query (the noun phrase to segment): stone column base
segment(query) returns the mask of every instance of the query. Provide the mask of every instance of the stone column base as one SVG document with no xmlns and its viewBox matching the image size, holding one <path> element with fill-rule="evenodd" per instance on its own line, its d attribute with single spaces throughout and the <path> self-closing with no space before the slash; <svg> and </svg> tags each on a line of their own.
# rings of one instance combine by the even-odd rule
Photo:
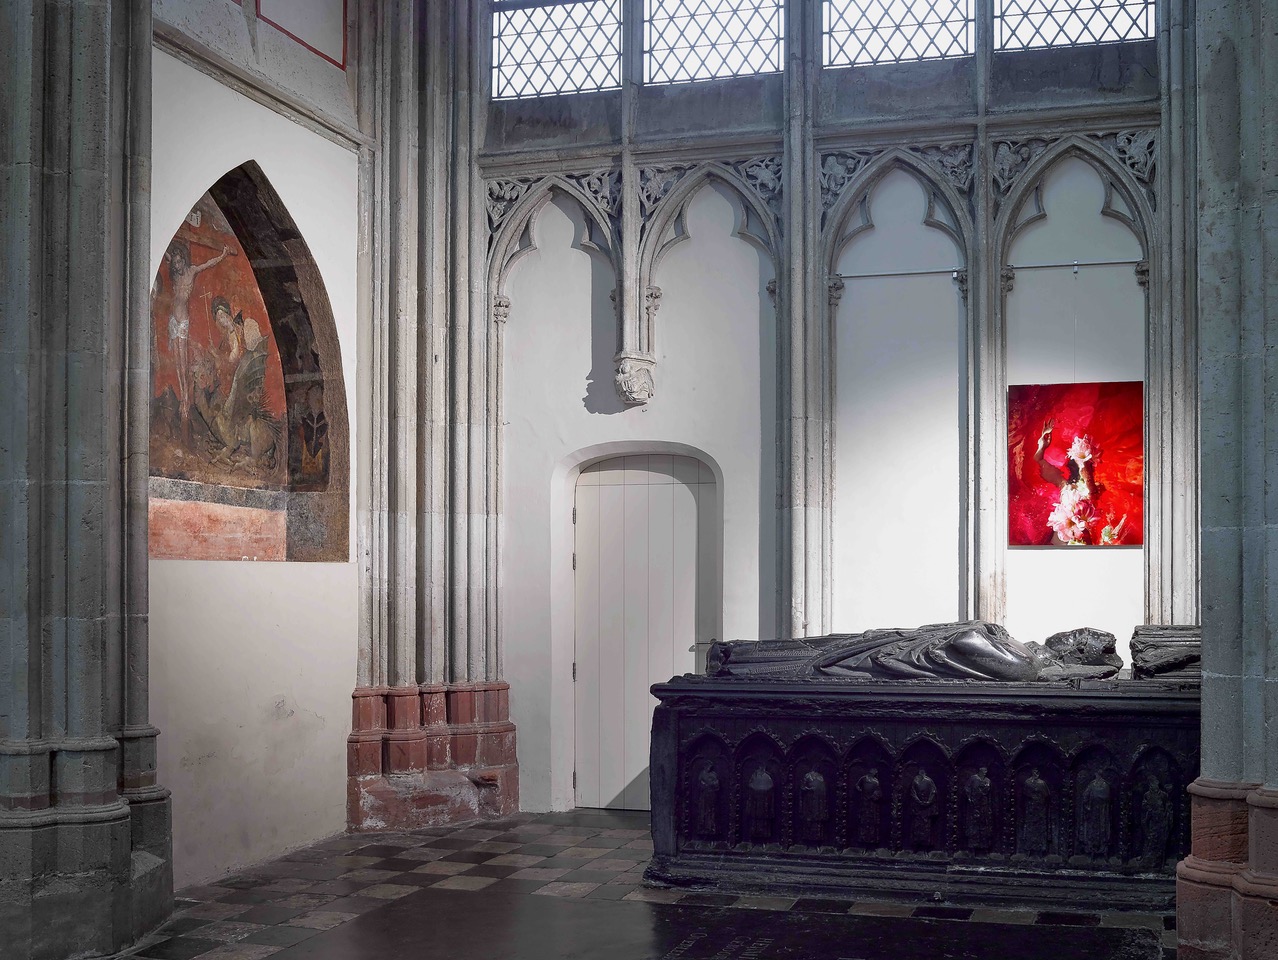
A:
<svg viewBox="0 0 1278 960">
<path fill-rule="evenodd" d="M 0 811 L 0 865 L 5 866 L 0 890 L 0 954 L 22 960 L 111 955 L 125 949 L 168 917 L 172 910 L 172 866 L 168 851 L 170 803 L 166 790 L 144 800 L 62 810 Z"/>
<path fill-rule="evenodd" d="M 419 828 L 466 820 L 495 818 L 519 811 L 515 727 L 509 720 L 509 685 L 502 682 L 395 688 L 358 688 L 353 695 L 353 730 L 348 742 L 348 830 L 373 831 Z"/>
<path fill-rule="evenodd" d="M 1191 853 L 1177 868 L 1177 919 L 1179 960 L 1230 960 L 1233 947 L 1234 882 L 1244 869 L 1248 858 L 1248 796 L 1256 784 L 1228 783 L 1200 778 L 1190 785 L 1192 834 Z"/>
</svg>

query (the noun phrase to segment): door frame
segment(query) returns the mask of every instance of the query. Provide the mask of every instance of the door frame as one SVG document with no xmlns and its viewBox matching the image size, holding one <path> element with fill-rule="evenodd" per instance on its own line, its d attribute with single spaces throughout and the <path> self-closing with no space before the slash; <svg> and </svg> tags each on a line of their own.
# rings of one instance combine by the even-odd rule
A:
<svg viewBox="0 0 1278 960">
<path fill-rule="evenodd" d="M 671 454 L 696 458 L 711 469 L 718 489 L 713 529 L 716 540 L 712 550 L 722 577 L 725 488 L 724 474 L 718 462 L 703 450 L 687 444 L 669 441 L 636 439 L 600 443 L 584 447 L 564 457 L 557 463 L 552 476 L 551 501 L 551 661 L 550 665 L 551 787 L 551 805 L 554 810 L 570 810 L 576 802 L 572 779 L 576 765 L 575 746 L 576 695 L 572 673 L 575 654 L 575 573 L 572 568 L 575 534 L 572 517 L 578 477 L 582 469 L 596 462 L 626 455 Z M 721 629 L 723 620 L 721 589 L 717 619 Z"/>
</svg>

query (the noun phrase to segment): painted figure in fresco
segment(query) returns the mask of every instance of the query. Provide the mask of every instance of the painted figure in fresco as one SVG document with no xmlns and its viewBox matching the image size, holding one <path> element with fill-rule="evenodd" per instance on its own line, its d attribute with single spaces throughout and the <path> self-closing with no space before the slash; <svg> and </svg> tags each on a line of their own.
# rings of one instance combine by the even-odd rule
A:
<svg viewBox="0 0 1278 960">
<path fill-rule="evenodd" d="M 819 843 L 823 837 L 825 825 L 829 818 L 827 787 L 825 779 L 818 770 L 809 770 L 803 777 L 800 787 L 800 818 L 803 824 L 805 839 L 811 843 Z"/>
<path fill-rule="evenodd" d="M 189 420 L 192 397 L 191 385 L 190 324 L 189 308 L 195 280 L 201 273 L 218 265 L 228 256 L 236 256 L 237 252 L 224 245 L 220 254 L 193 266 L 188 245 L 180 240 L 174 240 L 165 255 L 171 288 L 168 334 L 169 347 L 176 357 L 176 366 L 179 385 L 179 415 L 184 433 L 189 433 Z"/>
<path fill-rule="evenodd" d="M 323 386 L 315 384 L 308 389 L 306 397 L 307 409 L 301 419 L 301 439 L 302 443 L 301 466 L 302 478 L 304 482 L 322 482 L 327 476 L 327 466 L 329 424 L 323 409 Z"/>
<path fill-rule="evenodd" d="M 993 820 L 992 785 L 987 773 L 987 767 L 980 767 L 976 773 L 972 774 L 964 785 L 964 793 L 967 805 L 966 832 L 970 848 L 976 852 L 989 850 L 993 845 Z"/>
<path fill-rule="evenodd" d="M 1056 486 L 1060 492 L 1059 498 L 1047 521 L 1053 532 L 1052 543 L 1057 545 L 1114 544 L 1121 542 L 1127 518 L 1123 516 L 1116 524 L 1111 516 L 1103 521 L 1097 506 L 1103 490 L 1095 481 L 1094 466 L 1100 452 L 1087 435 L 1081 434 L 1075 437 L 1067 451 L 1066 473 L 1047 460 L 1045 454 L 1052 441 L 1055 419 L 1049 418 L 1044 424 L 1033 456 L 1043 480 Z"/>
<path fill-rule="evenodd" d="M 909 788 L 909 795 L 911 814 L 911 839 L 914 849 L 926 850 L 931 848 L 933 844 L 934 822 L 939 814 L 939 799 L 937 786 L 921 765 Z"/>
<path fill-rule="evenodd" d="M 712 764 L 707 762 L 698 777 L 696 835 L 705 838 L 713 838 L 718 836 L 718 801 L 720 789 L 720 782 Z"/>
<path fill-rule="evenodd" d="M 266 340 L 257 322 L 239 312 L 232 317 L 230 303 L 219 296 L 211 304 L 215 325 L 223 331 L 222 346 L 210 345 L 211 356 L 225 368 L 233 368 L 228 389 L 221 390 L 223 379 L 209 358 L 202 359 L 196 366 L 194 404 L 210 433 L 214 459 L 244 467 L 264 466 L 271 470 L 275 467 L 280 425 L 263 404 L 267 356 Z"/>
<path fill-rule="evenodd" d="M 1156 867 L 1162 867 L 1166 860 L 1166 853 L 1172 827 L 1172 809 L 1169 795 L 1159 782 L 1156 776 L 1151 775 L 1144 795 L 1143 816 L 1142 858 Z"/>
<path fill-rule="evenodd" d="M 867 773 L 856 783 L 859 796 L 858 813 L 858 838 L 865 846 L 873 846 L 879 844 L 880 834 L 880 813 L 883 791 L 875 769 L 871 767 Z"/>
<path fill-rule="evenodd" d="M 1038 768 L 1032 768 L 1030 775 L 1024 782 L 1022 790 L 1022 807 L 1023 813 L 1018 848 L 1024 855 L 1042 857 L 1048 852 L 1048 813 L 1050 801 L 1050 786 L 1040 777 Z"/>
<path fill-rule="evenodd" d="M 1111 837 L 1111 790 L 1107 781 L 1097 772 L 1083 793 L 1079 822 L 1079 844 L 1083 853 L 1094 858 L 1104 857 L 1108 855 Z"/>
<path fill-rule="evenodd" d="M 774 783 L 773 779 L 766 769 L 761 765 L 755 768 L 748 782 L 745 815 L 749 830 L 749 835 L 752 839 L 768 841 L 774 837 L 773 823 L 775 812 Z"/>
</svg>

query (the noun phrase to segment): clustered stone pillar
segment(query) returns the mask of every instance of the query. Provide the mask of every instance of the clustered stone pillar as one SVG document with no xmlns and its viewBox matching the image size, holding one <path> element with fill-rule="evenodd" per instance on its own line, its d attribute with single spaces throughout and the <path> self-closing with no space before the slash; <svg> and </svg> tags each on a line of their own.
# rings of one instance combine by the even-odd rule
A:
<svg viewBox="0 0 1278 960">
<path fill-rule="evenodd" d="M 497 495 L 493 452 L 500 436 L 488 400 L 491 385 L 487 305 L 469 298 L 467 265 L 471 241 L 469 76 L 471 43 L 469 5 L 390 0 L 361 6 L 361 123 L 372 143 L 361 152 L 361 202 L 374 273 L 366 327 L 372 331 L 371 415 L 359 461 L 360 517 L 361 615 L 358 674 L 348 751 L 348 825 L 356 831 L 407 828 L 509 813 L 519 809 L 514 725 L 509 722 L 509 688 L 501 677 L 496 615 Z"/>
<path fill-rule="evenodd" d="M 1202 771 L 1192 787 L 1192 852 L 1178 867 L 1179 955 L 1183 958 L 1270 958 L 1278 956 L 1278 724 L 1278 485 L 1278 365 L 1278 289 L 1274 285 L 1278 240 L 1278 13 L 1270 0 L 1199 0 L 1196 23 L 1198 134 L 1198 282 L 1201 479 L 1201 595 L 1203 634 Z"/>
<path fill-rule="evenodd" d="M 0 88 L 4 93 L 0 212 L 0 514 L 0 954 L 7 958 L 54 958 L 115 953 L 165 918 L 173 906 L 169 793 L 156 785 L 156 730 L 149 724 L 147 690 L 147 465 L 149 378 L 148 286 L 151 5 L 124 0 L 34 0 L 0 5 Z"/>
</svg>

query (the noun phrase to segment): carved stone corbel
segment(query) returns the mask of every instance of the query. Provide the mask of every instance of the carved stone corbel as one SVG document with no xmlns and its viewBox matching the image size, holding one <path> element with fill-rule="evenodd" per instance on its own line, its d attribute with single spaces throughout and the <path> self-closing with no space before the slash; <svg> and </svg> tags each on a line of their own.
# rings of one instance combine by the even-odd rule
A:
<svg viewBox="0 0 1278 960">
<path fill-rule="evenodd" d="M 961 297 L 964 303 L 968 303 L 969 289 L 969 275 L 967 269 L 960 269 L 955 271 L 953 278 L 958 288 Z"/>
<path fill-rule="evenodd" d="M 1014 287 L 1015 275 L 1015 268 L 1011 265 L 1004 266 L 1000 273 L 1001 288 L 1003 293 L 1007 294 L 1011 293 Z"/>
<path fill-rule="evenodd" d="M 654 361 L 651 357 L 643 357 L 632 355 L 619 354 L 617 359 L 618 363 L 615 383 L 619 395 L 624 402 L 630 405 L 643 405 L 649 402 L 655 394 L 655 384 L 652 372 Z"/>
<path fill-rule="evenodd" d="M 1147 260 L 1141 260 L 1135 264 L 1135 274 L 1138 284 L 1143 288 L 1147 288 L 1149 284 L 1150 265 Z"/>
</svg>

